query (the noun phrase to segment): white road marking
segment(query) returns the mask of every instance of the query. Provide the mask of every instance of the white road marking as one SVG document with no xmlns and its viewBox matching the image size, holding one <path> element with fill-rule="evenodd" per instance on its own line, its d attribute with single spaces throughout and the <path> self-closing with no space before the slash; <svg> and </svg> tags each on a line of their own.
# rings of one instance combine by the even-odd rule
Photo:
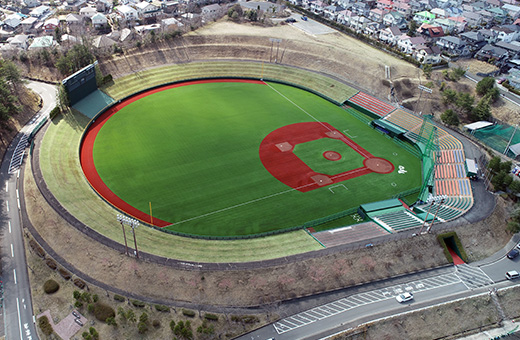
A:
<svg viewBox="0 0 520 340">
<path fill-rule="evenodd" d="M 16 197 L 19 198 L 19 191 L 20 190 L 16 189 Z"/>
<path fill-rule="evenodd" d="M 11 223 L 12 222 L 8 221 L 8 225 L 9 233 L 11 233 Z"/>
<path fill-rule="evenodd" d="M 17 204 L 19 211 L 21 209 L 20 206 L 20 201 L 21 200 L 17 199 Z"/>
<path fill-rule="evenodd" d="M 6 207 L 8 213 L 9 211 L 9 203 L 6 199 Z"/>
<path fill-rule="evenodd" d="M 8 181 L 6 181 L 5 186 L 5 190 L 7 194 L 8 191 Z"/>
<path fill-rule="evenodd" d="M 14 253 L 13 244 L 11 244 L 11 251 L 12 257 L 14 257 Z"/>
<path fill-rule="evenodd" d="M 14 279 L 14 283 L 17 284 L 16 274 L 16 270 L 14 269 L 13 268 Z"/>
<path fill-rule="evenodd" d="M 21 339 L 23 339 L 22 329 L 21 318 L 20 311 L 19 300 L 18 298 L 16 299 L 17 303 L 18 320 L 19 322 L 20 338 Z"/>
</svg>

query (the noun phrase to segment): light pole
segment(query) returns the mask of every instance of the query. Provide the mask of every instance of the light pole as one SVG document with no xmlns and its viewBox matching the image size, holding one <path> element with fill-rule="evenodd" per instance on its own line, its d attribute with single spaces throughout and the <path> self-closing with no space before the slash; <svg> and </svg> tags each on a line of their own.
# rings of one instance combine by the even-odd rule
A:
<svg viewBox="0 0 520 340">
<path fill-rule="evenodd" d="M 128 250 L 125 232 L 124 227 L 125 224 L 130 226 L 132 229 L 133 236 L 134 240 L 135 250 L 136 257 L 139 258 L 139 255 L 136 241 L 135 230 L 139 225 L 139 221 L 135 219 L 119 214 L 118 213 L 117 217 L 123 228 L 123 232 L 125 240 L 125 246 L 127 254 L 128 256 Z"/>
<path fill-rule="evenodd" d="M 124 222 L 125 216 L 120 214 L 117 214 L 117 219 L 121 224 L 123 232 L 124 239 L 125 245 L 125 251 L 127 256 L 129 256 L 128 248 L 127 243 L 126 235 L 124 226 Z"/>
</svg>

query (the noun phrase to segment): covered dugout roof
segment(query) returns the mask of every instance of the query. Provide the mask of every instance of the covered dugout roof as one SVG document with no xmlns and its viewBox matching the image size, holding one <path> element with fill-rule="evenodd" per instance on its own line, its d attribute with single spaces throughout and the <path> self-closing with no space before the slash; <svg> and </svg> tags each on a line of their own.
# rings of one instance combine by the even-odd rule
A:
<svg viewBox="0 0 520 340">
<path fill-rule="evenodd" d="M 464 125 L 464 128 L 468 130 L 473 131 L 487 127 L 493 125 L 493 123 L 485 121 L 479 121 L 470 124 Z"/>
<path fill-rule="evenodd" d="M 376 202 L 369 203 L 361 205 L 361 209 L 365 212 L 367 213 L 380 210 L 398 207 L 402 207 L 402 204 L 400 200 L 396 198 L 397 199 L 392 199 Z"/>
</svg>

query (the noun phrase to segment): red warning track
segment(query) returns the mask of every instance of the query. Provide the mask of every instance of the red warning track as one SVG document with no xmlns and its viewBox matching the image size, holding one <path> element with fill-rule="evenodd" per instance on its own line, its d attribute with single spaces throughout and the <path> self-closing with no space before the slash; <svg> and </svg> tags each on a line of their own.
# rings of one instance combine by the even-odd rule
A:
<svg viewBox="0 0 520 340">
<path fill-rule="evenodd" d="M 99 175 L 95 166 L 93 158 L 93 146 L 98 133 L 102 127 L 113 115 L 126 106 L 140 99 L 152 94 L 166 90 L 183 86 L 207 83 L 214 83 L 235 82 L 259 84 L 264 85 L 265 83 L 261 81 L 244 79 L 209 79 L 207 80 L 189 81 L 165 86 L 148 90 L 117 103 L 98 117 L 89 127 L 84 135 L 80 151 L 80 160 L 83 171 L 90 184 L 98 194 L 111 204 L 118 209 L 135 218 L 145 222 L 151 224 L 151 216 L 148 214 L 137 209 L 126 202 L 109 189 Z M 173 224 L 170 222 L 158 219 L 153 217 L 153 225 L 160 227 L 164 227 Z"/>
<path fill-rule="evenodd" d="M 375 157 L 352 140 L 338 131 L 328 123 L 320 122 L 307 122 L 288 125 L 275 130 L 265 137 L 260 146 L 259 152 L 260 158 L 265 168 L 276 178 L 283 183 L 301 192 L 305 192 L 374 172 L 384 174 L 391 173 L 394 169 L 394 164 L 384 159 Z M 322 138 L 338 139 L 348 145 L 365 159 L 362 167 L 334 175 L 328 175 L 315 172 L 305 163 L 293 153 L 294 145 L 315 140 Z"/>
</svg>

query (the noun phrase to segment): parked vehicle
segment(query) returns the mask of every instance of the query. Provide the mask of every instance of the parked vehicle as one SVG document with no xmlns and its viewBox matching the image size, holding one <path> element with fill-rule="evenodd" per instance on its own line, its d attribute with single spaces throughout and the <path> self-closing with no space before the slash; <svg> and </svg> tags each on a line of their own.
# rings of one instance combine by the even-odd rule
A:
<svg viewBox="0 0 520 340">
<path fill-rule="evenodd" d="M 305 16 L 303 16 L 302 15 L 301 20 L 306 21 L 309 19 Z"/>
<path fill-rule="evenodd" d="M 516 248 L 512 249 L 507 255 L 507 258 L 512 259 L 516 258 L 520 253 L 520 251 L 517 249 Z"/>
<path fill-rule="evenodd" d="M 516 271 L 512 270 L 514 271 L 507 271 L 505 275 L 508 280 L 512 280 L 517 278 L 520 277 L 520 274 Z"/>
</svg>

